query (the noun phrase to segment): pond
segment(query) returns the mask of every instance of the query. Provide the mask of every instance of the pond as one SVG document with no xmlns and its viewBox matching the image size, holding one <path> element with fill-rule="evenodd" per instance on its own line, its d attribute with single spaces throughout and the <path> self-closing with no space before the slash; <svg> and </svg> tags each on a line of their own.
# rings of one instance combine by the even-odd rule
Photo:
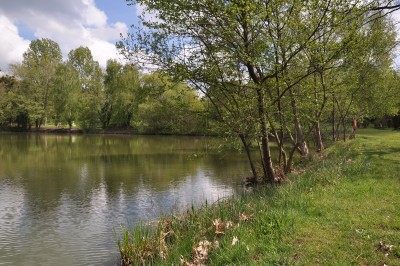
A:
<svg viewBox="0 0 400 266">
<path fill-rule="evenodd" d="M 245 155 L 232 151 L 221 152 L 217 147 L 223 142 L 219 139 L 203 137 L 97 135 L 58 135 L 44 134 L 0 133 L 0 265 L 115 265 L 118 261 L 118 251 L 115 241 L 113 227 L 118 231 L 120 224 L 131 224 L 158 218 L 162 213 L 178 212 L 207 201 L 211 203 L 235 193 L 239 189 L 242 178 L 250 175 Z"/>
</svg>

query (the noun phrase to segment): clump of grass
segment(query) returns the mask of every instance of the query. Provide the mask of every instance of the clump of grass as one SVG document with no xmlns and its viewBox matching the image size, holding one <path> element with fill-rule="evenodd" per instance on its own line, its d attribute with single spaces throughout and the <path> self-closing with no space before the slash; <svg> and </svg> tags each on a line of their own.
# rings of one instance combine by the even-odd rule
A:
<svg viewBox="0 0 400 266">
<path fill-rule="evenodd" d="M 290 175 L 291 182 L 284 185 L 256 188 L 253 193 L 234 196 L 227 200 L 217 202 L 210 206 L 206 204 L 197 210 L 193 208 L 182 214 L 166 216 L 160 219 L 157 225 L 140 225 L 131 230 L 123 228 L 122 237 L 117 241 L 121 254 L 122 265 L 293 265 L 353 264 L 360 265 L 400 265 L 399 247 L 400 243 L 400 207 L 399 165 L 400 159 L 400 132 L 364 131 L 360 130 L 361 134 L 353 141 L 338 144 L 328 149 L 318 160 L 308 162 L 303 173 Z"/>
<path fill-rule="evenodd" d="M 217 264 L 221 265 L 261 259 L 263 253 L 267 250 L 275 254 L 282 248 L 277 245 L 293 229 L 294 221 L 292 214 L 284 210 L 273 210 L 265 205 L 265 201 L 277 197 L 278 188 L 272 187 L 270 188 L 261 188 L 252 194 L 236 196 L 228 200 L 218 202 L 210 206 L 205 205 L 197 210 L 192 209 L 181 215 L 164 217 L 158 222 L 158 226 L 146 225 L 140 225 L 131 230 L 123 227 L 122 238 L 117 240 L 121 256 L 122 265 L 157 265 L 161 264 L 170 265 L 196 265 Z"/>
<path fill-rule="evenodd" d="M 141 223 L 131 228 L 131 230 L 121 225 L 122 238 L 115 231 L 115 235 L 121 258 L 121 265 L 153 265 L 160 261 L 165 259 L 169 252 L 169 248 L 174 242 L 175 234 L 172 228 L 172 220 L 165 218 L 157 222 L 157 226 Z"/>
<path fill-rule="evenodd" d="M 117 235 L 117 242 L 118 246 L 121 256 L 121 261 L 122 265 L 144 265 L 153 264 L 155 260 L 156 256 L 156 249 L 159 245 L 155 241 L 152 228 L 141 224 L 129 230 L 121 225 L 122 232 L 122 236 L 121 240 Z"/>
</svg>

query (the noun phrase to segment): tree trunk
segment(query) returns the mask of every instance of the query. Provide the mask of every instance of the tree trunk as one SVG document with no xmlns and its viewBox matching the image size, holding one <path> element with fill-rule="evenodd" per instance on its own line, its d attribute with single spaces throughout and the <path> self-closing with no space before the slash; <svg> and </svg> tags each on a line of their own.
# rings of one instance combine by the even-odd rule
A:
<svg viewBox="0 0 400 266">
<path fill-rule="evenodd" d="M 286 175 L 288 173 L 291 171 L 291 167 L 293 162 L 294 154 L 298 147 L 297 148 L 298 144 L 297 142 L 292 148 L 289 154 L 289 159 L 288 157 L 287 163 L 284 170 Z"/>
<path fill-rule="evenodd" d="M 261 128 L 261 142 L 262 156 L 262 160 L 264 168 L 264 171 L 265 181 L 269 183 L 273 183 L 277 181 L 276 178 L 275 173 L 272 162 L 269 142 L 268 135 L 268 131 L 266 123 L 266 116 L 264 106 L 264 99 L 260 88 L 257 89 L 258 108 L 259 120 Z"/>
<path fill-rule="evenodd" d="M 343 116 L 342 120 L 343 134 L 343 141 L 346 141 L 346 128 L 345 123 L 345 119 Z"/>
<path fill-rule="evenodd" d="M 324 148 L 321 134 L 320 123 L 320 113 L 316 109 L 315 114 L 316 123 L 315 126 L 315 137 L 317 149 L 317 152 L 321 152 Z M 318 105 L 318 101 L 317 82 L 317 73 L 315 73 L 314 76 L 314 91 L 315 107 L 319 106 Z M 320 75 L 320 76 L 322 87 L 325 93 L 325 87 L 323 75 L 323 73 L 321 70 Z M 324 100 L 322 105 L 322 109 L 325 104 L 326 98 L 324 92 Z"/>
<path fill-rule="evenodd" d="M 299 112 L 297 106 L 296 101 L 293 94 L 292 90 L 290 90 L 291 102 L 292 111 L 294 116 L 294 122 L 297 138 L 298 145 L 300 149 L 301 153 L 301 156 L 304 157 L 308 156 L 309 152 L 309 150 L 306 142 L 305 141 L 304 135 L 300 122 L 299 116 Z"/>
<path fill-rule="evenodd" d="M 335 126 L 335 95 L 333 92 L 332 99 L 333 106 L 332 113 L 332 141 L 336 141 Z"/>
<path fill-rule="evenodd" d="M 247 142 L 246 141 L 244 134 L 239 134 L 239 136 L 242 142 L 245 149 L 248 160 L 251 168 L 252 174 L 252 180 L 250 181 L 256 181 L 258 178 L 257 172 L 252 158 L 249 146 Z"/>
<path fill-rule="evenodd" d="M 324 148 L 323 142 L 321 134 L 320 123 L 318 119 L 316 122 L 316 127 L 315 131 L 316 137 L 317 150 L 318 152 L 322 152 Z"/>
<path fill-rule="evenodd" d="M 283 132 L 278 133 L 272 126 L 272 129 L 274 136 L 275 134 L 275 138 L 279 151 L 279 167 L 283 169 L 287 168 L 286 167 L 287 161 L 287 156 L 283 146 Z"/>
</svg>

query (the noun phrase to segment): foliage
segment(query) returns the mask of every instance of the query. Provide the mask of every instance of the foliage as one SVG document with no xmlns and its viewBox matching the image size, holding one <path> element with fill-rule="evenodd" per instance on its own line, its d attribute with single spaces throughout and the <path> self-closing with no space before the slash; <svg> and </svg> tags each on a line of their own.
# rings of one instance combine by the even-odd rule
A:
<svg viewBox="0 0 400 266">
<path fill-rule="evenodd" d="M 132 0 L 132 4 L 140 4 L 146 7 L 145 12 L 156 14 L 157 20 L 146 20 L 144 15 L 132 34 L 118 44 L 121 52 L 131 59 L 143 54 L 142 59 L 157 66 L 177 80 L 186 81 L 201 92 L 213 105 L 219 121 L 223 123 L 224 132 L 240 138 L 246 151 L 253 142 L 259 146 L 261 156 L 254 161 L 262 161 L 262 174 L 255 170 L 253 159 L 249 156 L 254 178 L 260 177 L 264 181 L 272 183 L 282 181 L 283 177 L 275 173 L 270 150 L 270 136 L 273 136 L 279 148 L 279 168 L 286 173 L 290 172 L 294 152 L 298 151 L 304 158 L 309 155 L 308 142 L 313 135 L 319 136 L 318 150 L 322 150 L 320 119 L 327 114 L 328 97 L 332 97 L 332 107 L 339 110 L 338 120 L 334 115 L 336 111 L 332 111 L 332 122 L 337 133 L 341 125 L 345 137 L 346 125 L 351 115 L 361 112 L 356 104 L 361 87 L 354 80 L 362 78 L 361 66 L 375 63 L 380 66 L 374 74 L 379 79 L 390 73 L 395 36 L 394 29 L 383 8 L 373 8 L 383 3 L 376 1 L 313 1 L 303 2 L 287 0 L 281 1 L 192 1 L 182 0 L 174 1 Z M 390 108 L 381 110 L 387 112 Z M 379 85 L 372 88 L 378 89 Z"/>
<path fill-rule="evenodd" d="M 54 92 L 55 86 L 54 82 L 56 69 L 61 62 L 62 58 L 60 47 L 57 43 L 49 39 L 39 39 L 31 42 L 27 51 L 23 55 L 23 60 L 22 64 L 11 65 L 11 67 L 13 74 L 23 81 L 20 84 L 22 92 L 27 105 L 25 108 L 29 109 L 29 115 L 32 120 L 28 122 L 29 124 L 34 122 L 36 127 L 39 127 L 43 124 L 47 124 L 47 120 L 52 114 L 52 96 Z"/>
<path fill-rule="evenodd" d="M 191 134 L 201 132 L 203 127 L 201 119 L 204 108 L 196 92 L 184 83 L 180 82 L 174 82 L 167 76 L 159 72 L 155 72 L 150 75 L 145 75 L 142 79 L 141 100 L 137 110 L 137 116 L 135 122 L 139 131 L 146 133 L 157 132 L 167 134 Z"/>
<path fill-rule="evenodd" d="M 139 91 L 139 73 L 136 66 L 128 64 L 124 66 L 115 60 L 109 60 L 107 64 L 105 80 L 105 88 L 106 100 L 103 109 L 103 127 L 113 126 L 120 127 L 130 127 L 133 116 L 138 104 L 137 99 Z"/>
<path fill-rule="evenodd" d="M 27 129 L 34 125 L 38 127 L 50 120 L 56 125 L 68 124 L 70 130 L 75 123 L 86 130 L 95 130 L 99 128 L 132 128 L 138 132 L 156 134 L 204 134 L 208 132 L 205 126 L 205 113 L 204 102 L 193 89 L 183 82 L 175 82 L 167 75 L 156 72 L 142 75 L 135 64 L 123 64 L 115 60 L 109 60 L 104 73 L 93 57 L 89 48 L 81 47 L 70 51 L 67 62 L 61 62 L 61 56 L 58 44 L 48 39 L 34 40 L 25 54 L 23 63 L 19 65 L 12 65 L 13 75 L 0 77 L 0 124 L 6 126 L 15 126 Z"/>
<path fill-rule="evenodd" d="M 102 79 L 103 75 L 98 62 L 93 59 L 91 52 L 88 47 L 80 47 L 71 51 L 68 56 L 68 62 L 78 74 L 79 78 L 80 96 L 78 100 L 78 106 L 79 110 L 78 115 L 78 122 L 81 127 L 87 130 L 90 129 L 94 129 L 98 127 L 100 123 L 100 117 L 102 105 L 104 98 L 104 93 Z"/>
<path fill-rule="evenodd" d="M 79 76 L 71 64 L 65 63 L 67 64 L 60 64 L 56 71 L 56 88 L 54 97 L 55 122 L 66 121 L 70 128 L 72 128 L 73 122 L 76 120 L 78 112 L 78 101 L 80 94 L 80 89 Z"/>
</svg>

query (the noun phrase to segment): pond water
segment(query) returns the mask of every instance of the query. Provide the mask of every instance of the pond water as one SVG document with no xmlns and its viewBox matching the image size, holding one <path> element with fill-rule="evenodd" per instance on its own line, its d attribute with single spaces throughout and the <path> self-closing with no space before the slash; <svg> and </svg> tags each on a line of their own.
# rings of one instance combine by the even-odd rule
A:
<svg viewBox="0 0 400 266">
<path fill-rule="evenodd" d="M 161 213 L 178 212 L 195 205 L 202 203 L 206 200 L 210 203 L 234 193 L 239 189 L 242 178 L 249 175 L 249 168 L 244 154 L 232 152 L 220 152 L 216 147 L 222 143 L 219 139 L 204 137 L 68 135 L 10 133 L 0 133 L 0 265 L 116 265 L 118 261 L 118 252 L 114 236 L 113 228 L 119 229 L 120 224 L 132 224 L 157 218 Z"/>
</svg>

